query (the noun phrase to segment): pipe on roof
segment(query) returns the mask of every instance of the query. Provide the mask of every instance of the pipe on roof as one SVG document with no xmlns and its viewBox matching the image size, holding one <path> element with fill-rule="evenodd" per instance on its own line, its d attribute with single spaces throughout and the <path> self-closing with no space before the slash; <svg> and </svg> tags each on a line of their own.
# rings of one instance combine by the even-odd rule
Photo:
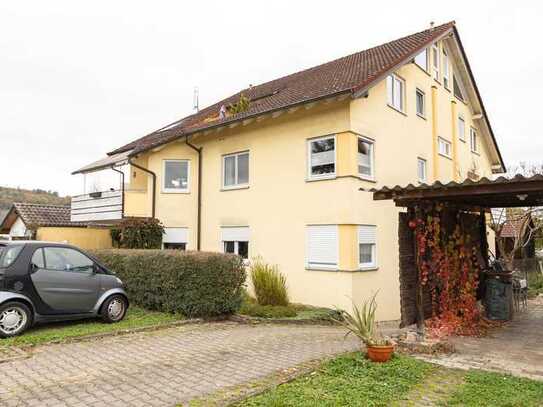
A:
<svg viewBox="0 0 543 407">
<path fill-rule="evenodd" d="M 132 157 L 128 158 L 128 163 L 133 166 L 150 175 L 151 175 L 152 179 L 152 189 L 153 187 L 152 194 L 152 218 L 155 218 L 156 206 L 156 173 L 133 162 L 132 161 Z"/>
</svg>

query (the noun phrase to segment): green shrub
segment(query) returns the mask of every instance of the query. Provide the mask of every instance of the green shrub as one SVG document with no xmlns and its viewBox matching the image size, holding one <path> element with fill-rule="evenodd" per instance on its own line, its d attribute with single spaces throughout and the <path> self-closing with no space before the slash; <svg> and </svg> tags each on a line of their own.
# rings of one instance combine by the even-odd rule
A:
<svg viewBox="0 0 543 407">
<path fill-rule="evenodd" d="M 251 263 L 250 272 L 257 303 L 260 305 L 268 305 L 285 306 L 289 304 L 289 300 L 288 295 L 285 276 L 278 270 L 278 266 L 265 263 L 262 259 L 256 258 Z"/>
<path fill-rule="evenodd" d="M 254 303 L 248 302 L 244 302 L 241 307 L 240 314 L 254 317 L 265 318 L 280 318 L 295 317 L 297 316 L 297 312 L 295 308 L 290 306 L 283 306 L 261 305 Z"/>
<path fill-rule="evenodd" d="M 110 231 L 113 243 L 116 247 L 128 249 L 160 249 L 162 245 L 162 240 L 164 232 L 164 228 L 162 224 L 158 219 L 152 218 L 125 218 L 118 224 L 112 227 Z"/>
<path fill-rule="evenodd" d="M 115 249 L 93 251 L 94 256 L 119 276 L 124 282 L 130 301 L 150 310 L 181 313 L 188 317 L 213 316 L 238 312 L 241 304 L 246 275 L 242 260 L 239 256 L 227 254 L 204 252 L 191 252 L 152 250 L 134 250 Z"/>
</svg>

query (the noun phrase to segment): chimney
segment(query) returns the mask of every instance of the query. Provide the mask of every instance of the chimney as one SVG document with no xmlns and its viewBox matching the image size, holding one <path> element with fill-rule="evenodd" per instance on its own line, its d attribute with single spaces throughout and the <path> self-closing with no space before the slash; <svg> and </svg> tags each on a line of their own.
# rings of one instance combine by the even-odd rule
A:
<svg viewBox="0 0 543 407">
<path fill-rule="evenodd" d="M 194 88 L 193 99 L 193 108 L 196 113 L 199 112 L 199 91 L 198 87 L 196 87 Z"/>
<path fill-rule="evenodd" d="M 434 21 L 431 21 L 430 23 L 430 27 L 429 31 L 432 32 L 434 28 L 434 23 L 435 25 Z"/>
</svg>

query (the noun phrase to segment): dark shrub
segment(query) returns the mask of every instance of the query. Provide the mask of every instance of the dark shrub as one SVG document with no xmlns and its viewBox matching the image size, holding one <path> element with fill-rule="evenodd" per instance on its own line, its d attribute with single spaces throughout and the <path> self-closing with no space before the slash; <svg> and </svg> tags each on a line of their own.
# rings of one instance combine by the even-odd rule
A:
<svg viewBox="0 0 543 407">
<path fill-rule="evenodd" d="M 147 309 L 181 313 L 189 317 L 212 316 L 237 312 L 241 304 L 246 275 L 242 260 L 239 256 L 227 254 L 204 252 L 182 252 L 170 250 L 118 250 L 98 250 L 93 252 L 94 256 L 119 276 L 123 281 L 131 301 Z"/>
<path fill-rule="evenodd" d="M 116 247 L 128 249 L 160 249 L 162 245 L 162 240 L 164 232 L 164 228 L 162 224 L 158 219 L 152 218 L 125 218 L 118 224 L 112 227 L 110 231 L 113 243 Z"/>
</svg>

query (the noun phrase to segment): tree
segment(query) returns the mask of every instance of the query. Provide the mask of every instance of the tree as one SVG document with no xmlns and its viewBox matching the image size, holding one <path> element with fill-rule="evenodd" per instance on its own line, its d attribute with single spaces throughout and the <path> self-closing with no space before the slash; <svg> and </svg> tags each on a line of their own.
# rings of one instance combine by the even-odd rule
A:
<svg viewBox="0 0 543 407">
<path fill-rule="evenodd" d="M 488 224 L 491 230 L 495 231 L 496 239 L 496 244 L 508 270 L 513 270 L 515 255 L 530 244 L 531 240 L 536 238 L 543 228 L 543 207 L 526 207 L 522 208 L 496 208 L 492 209 Z M 511 178 L 519 174 L 525 177 L 530 177 L 543 174 L 543 163 L 531 163 L 521 162 L 508 168 L 507 177 Z M 513 237 L 505 237 L 502 233 L 506 225 L 513 230 Z M 512 239 L 512 245 L 507 244 L 508 239 Z"/>
</svg>

